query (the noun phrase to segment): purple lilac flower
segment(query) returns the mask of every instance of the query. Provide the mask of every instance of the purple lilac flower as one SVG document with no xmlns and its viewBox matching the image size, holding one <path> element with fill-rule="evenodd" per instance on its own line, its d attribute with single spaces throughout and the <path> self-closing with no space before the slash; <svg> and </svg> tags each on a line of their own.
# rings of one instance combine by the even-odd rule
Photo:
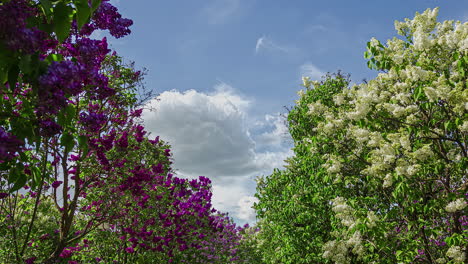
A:
<svg viewBox="0 0 468 264">
<path fill-rule="evenodd" d="M 92 132 L 98 132 L 107 121 L 107 116 L 101 113 L 89 112 L 91 113 L 80 113 L 80 123 L 84 126 L 87 131 Z"/>
<path fill-rule="evenodd" d="M 75 47 L 70 49 L 70 55 L 78 58 L 81 63 L 86 66 L 87 70 L 99 70 L 100 65 L 104 60 L 106 56 L 110 51 L 108 48 L 107 39 L 105 37 L 101 40 L 93 40 L 88 38 L 84 38 L 80 39 L 76 42 Z"/>
<path fill-rule="evenodd" d="M 33 257 L 26 259 L 25 262 L 27 264 L 34 264 L 34 263 L 36 259 L 36 257 Z"/>
<path fill-rule="evenodd" d="M 135 128 L 136 132 L 135 133 L 135 137 L 136 141 L 140 143 L 141 142 L 143 141 L 144 137 L 144 136 L 146 133 L 146 131 L 144 131 L 144 127 L 140 125 L 137 125 Z"/>
<path fill-rule="evenodd" d="M 63 182 L 64 181 L 55 181 L 52 183 L 52 187 L 55 189 L 59 187 Z"/>
<path fill-rule="evenodd" d="M 2 163 L 11 159 L 15 157 L 15 153 L 17 153 L 21 152 L 23 144 L 23 142 L 18 139 L 13 135 L 5 131 L 4 128 L 0 127 L 0 163 Z"/>
<path fill-rule="evenodd" d="M 123 18 L 121 16 L 118 12 L 117 8 L 112 5 L 106 1 L 103 2 L 93 15 L 93 20 L 96 29 L 101 29 L 103 30 L 108 29 L 111 35 L 117 38 L 120 38 L 131 33 L 129 28 L 133 23 L 133 21 L 129 19 Z"/>
<path fill-rule="evenodd" d="M 49 119 L 45 119 L 47 120 L 41 120 L 39 123 L 40 130 L 40 134 L 45 137 L 51 137 L 55 135 L 60 133 L 62 129 L 63 128 L 54 121 Z"/>
<path fill-rule="evenodd" d="M 83 82 L 82 82 L 85 73 L 84 68 L 81 64 L 70 61 L 64 61 L 60 62 L 53 62 L 49 67 L 47 73 L 39 77 L 40 90 L 39 95 L 38 115 L 40 116 L 48 114 L 56 114 L 62 108 L 67 105 L 67 97 L 79 94 L 83 88 Z"/>
<path fill-rule="evenodd" d="M 39 51 L 44 52 L 49 49 L 56 46 L 57 42 L 50 39 L 46 33 L 34 27 L 32 28 L 27 27 L 27 20 L 29 17 L 37 15 L 37 9 L 29 5 L 29 1 L 23 0 L 17 0 L 15 1 L 9 1 L 0 6 L 0 17 L 3 17 L 0 21 L 0 42 L 4 42 L 8 48 L 30 54 Z"/>
<path fill-rule="evenodd" d="M 64 249 L 60 254 L 59 257 L 63 258 L 67 258 L 71 257 L 73 253 L 72 250 L 68 249 Z"/>
</svg>

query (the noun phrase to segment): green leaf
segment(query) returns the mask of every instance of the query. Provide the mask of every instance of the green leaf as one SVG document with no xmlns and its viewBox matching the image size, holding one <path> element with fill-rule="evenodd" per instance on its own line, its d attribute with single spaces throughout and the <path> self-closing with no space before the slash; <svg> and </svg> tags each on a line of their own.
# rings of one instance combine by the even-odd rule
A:
<svg viewBox="0 0 468 264">
<path fill-rule="evenodd" d="M 30 169 L 32 173 L 32 179 L 33 179 L 31 188 L 34 189 L 40 184 L 41 178 L 41 172 L 39 168 L 40 167 L 31 167 Z"/>
<path fill-rule="evenodd" d="M 28 54 L 23 56 L 22 57 L 19 63 L 19 68 L 23 73 L 27 74 L 31 73 L 32 69 L 31 67 L 32 65 L 31 60 L 31 56 L 32 55 Z"/>
<path fill-rule="evenodd" d="M 91 15 L 91 8 L 88 3 L 88 0 L 76 0 L 74 1 L 76 8 L 76 18 L 77 24 L 79 31 L 82 27 L 82 26 L 88 22 Z"/>
<path fill-rule="evenodd" d="M 63 42 L 64 40 L 68 38 L 70 32 L 72 20 L 73 18 L 73 8 L 69 6 L 62 2 L 60 2 L 55 6 L 53 15 L 54 30 L 56 34 L 59 41 L 59 42 Z"/>
<path fill-rule="evenodd" d="M 100 5 L 102 1 L 103 0 L 92 0 L 91 3 L 92 14 L 93 13 L 94 13 Z"/>
<path fill-rule="evenodd" d="M 25 174 L 23 173 L 20 173 L 16 174 L 14 178 L 15 178 L 14 184 L 12 188 L 10 189 L 10 193 L 12 193 L 20 189 L 25 186 L 26 182 L 27 182 L 27 178 Z"/>
<path fill-rule="evenodd" d="M 78 138 L 79 149 L 83 152 L 83 156 L 86 156 L 88 152 L 89 148 L 88 141 L 88 137 L 83 135 L 79 135 Z"/>
<path fill-rule="evenodd" d="M 4 87 L 4 84 L 7 82 L 8 78 L 8 71 L 3 68 L 0 68 L 0 87 Z"/>
<path fill-rule="evenodd" d="M 365 51 L 364 53 L 364 57 L 365 59 L 369 59 L 373 56 L 372 55 L 369 51 Z"/>
<path fill-rule="evenodd" d="M 52 2 L 51 4 L 50 0 L 40 0 L 41 6 L 41 10 L 42 8 L 43 12 L 46 16 L 48 20 L 49 20 L 52 14 Z"/>
<path fill-rule="evenodd" d="M 69 133 L 64 133 L 61 138 L 60 143 L 61 145 L 65 147 L 65 151 L 66 153 L 70 152 L 73 147 L 74 147 L 75 143 L 73 135 Z"/>
<path fill-rule="evenodd" d="M 50 54 L 50 56 L 49 54 L 45 60 L 50 63 L 55 62 L 53 61 L 58 62 L 63 61 L 63 55 L 59 54 Z"/>
<path fill-rule="evenodd" d="M 16 82 L 17 82 L 19 74 L 19 67 L 16 65 L 14 65 L 9 69 L 8 74 L 8 83 L 11 90 L 14 90 L 16 86 Z"/>
<path fill-rule="evenodd" d="M 450 125 L 450 121 L 448 121 L 444 123 L 444 126 L 445 130 L 449 130 L 448 129 Z"/>
</svg>

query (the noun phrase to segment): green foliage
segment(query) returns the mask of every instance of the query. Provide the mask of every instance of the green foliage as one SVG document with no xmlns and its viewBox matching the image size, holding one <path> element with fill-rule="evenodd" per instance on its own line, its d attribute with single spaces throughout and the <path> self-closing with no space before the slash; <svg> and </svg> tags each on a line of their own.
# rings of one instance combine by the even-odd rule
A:
<svg viewBox="0 0 468 264">
<path fill-rule="evenodd" d="M 415 19 L 395 23 L 396 29 L 404 39 L 395 38 L 384 44 L 374 38 L 368 43 L 365 58 L 369 60 L 368 67 L 382 71 L 374 80 L 350 87 L 348 79 L 339 73 L 333 76 L 327 75 L 322 82 L 311 81 L 307 78 L 303 79 L 306 90 L 299 93 L 301 97 L 288 115 L 289 129 L 295 143 L 295 156 L 287 160 L 286 171 L 276 170 L 272 175 L 258 179 L 257 196 L 260 202 L 255 206 L 260 220 L 259 246 L 265 263 L 465 263 L 468 247 L 467 193 L 468 189 L 468 91 L 466 83 L 468 23 L 448 21 L 436 23 L 438 9 L 416 14 Z"/>
</svg>

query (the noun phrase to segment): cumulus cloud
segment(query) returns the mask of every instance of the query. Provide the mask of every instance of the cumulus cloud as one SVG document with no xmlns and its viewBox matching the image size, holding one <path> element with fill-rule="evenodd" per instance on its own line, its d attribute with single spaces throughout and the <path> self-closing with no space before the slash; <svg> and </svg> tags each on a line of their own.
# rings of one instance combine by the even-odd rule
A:
<svg viewBox="0 0 468 264">
<path fill-rule="evenodd" d="M 214 91 L 210 93 L 204 93 L 191 90 L 180 92 L 175 90 L 163 92 L 158 98 L 149 102 L 149 106 L 153 111 L 146 110 L 142 113 L 146 129 L 155 136 L 159 135 L 164 140 L 171 144 L 174 161 L 173 166 L 181 176 L 192 178 L 203 175 L 213 179 L 213 201 L 216 208 L 222 211 L 227 211 L 235 218 L 242 221 L 255 221 L 255 215 L 244 197 L 253 197 L 255 190 L 255 177 L 271 173 L 274 168 L 280 168 L 283 164 L 283 160 L 292 153 L 287 145 L 282 145 L 280 135 L 286 132 L 284 124 L 280 122 L 279 118 L 272 115 L 267 115 L 259 122 L 254 122 L 260 132 L 256 133 L 246 121 L 254 119 L 248 112 L 253 101 L 241 95 L 226 83 L 221 82 L 214 87 Z"/>
<path fill-rule="evenodd" d="M 290 139 L 288 128 L 286 125 L 285 119 L 286 118 L 278 114 L 276 115 L 267 114 L 265 117 L 265 121 L 260 123 L 263 126 L 271 126 L 272 130 L 261 133 L 255 140 L 262 145 L 266 145 L 272 147 L 281 147 L 285 141 Z"/>
<path fill-rule="evenodd" d="M 300 66 L 300 72 L 301 76 L 309 77 L 313 80 L 320 80 L 323 75 L 325 75 L 325 72 L 321 71 L 318 67 L 308 61 Z"/>
<path fill-rule="evenodd" d="M 263 36 L 259 38 L 258 37 L 255 48 L 255 53 L 258 54 L 261 50 L 272 51 L 278 51 L 286 53 L 290 52 L 290 49 L 284 46 L 280 45 L 276 43 L 272 40 L 271 39 L 266 37 L 267 36 Z"/>
</svg>

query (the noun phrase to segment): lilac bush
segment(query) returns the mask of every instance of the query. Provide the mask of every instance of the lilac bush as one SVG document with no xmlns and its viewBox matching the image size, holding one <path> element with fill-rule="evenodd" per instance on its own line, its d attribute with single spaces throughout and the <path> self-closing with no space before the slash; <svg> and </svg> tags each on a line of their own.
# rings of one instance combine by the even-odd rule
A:
<svg viewBox="0 0 468 264">
<path fill-rule="evenodd" d="M 110 54 L 106 38 L 99 40 L 89 38 L 94 30 L 106 30 L 114 37 L 119 38 L 129 34 L 132 21 L 121 16 L 116 8 L 105 0 L 42 1 L 10 0 L 0 4 L 0 40 L 0 183 L 0 233 L 4 239 L 0 243 L 0 258 L 10 263 L 147 263 L 154 260 L 182 263 L 221 263 L 242 261 L 236 249 L 241 239 L 240 229 L 228 218 L 211 207 L 211 181 L 204 176 L 195 181 L 173 177 L 171 169 L 171 152 L 168 145 L 158 137 L 151 139 L 139 120 L 142 111 L 137 91 L 142 79 L 142 72 L 133 70 L 132 65 L 124 65 L 115 52 Z"/>
</svg>

